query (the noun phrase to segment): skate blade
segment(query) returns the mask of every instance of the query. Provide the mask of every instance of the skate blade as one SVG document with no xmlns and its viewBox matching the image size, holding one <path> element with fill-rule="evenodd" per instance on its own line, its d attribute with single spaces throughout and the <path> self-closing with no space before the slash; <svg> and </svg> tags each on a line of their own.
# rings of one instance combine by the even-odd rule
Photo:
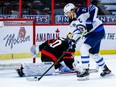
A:
<svg viewBox="0 0 116 87">
<path fill-rule="evenodd" d="M 84 81 L 89 80 L 89 76 L 84 76 L 86 77 L 78 77 L 77 80 L 80 81 Z"/>
</svg>

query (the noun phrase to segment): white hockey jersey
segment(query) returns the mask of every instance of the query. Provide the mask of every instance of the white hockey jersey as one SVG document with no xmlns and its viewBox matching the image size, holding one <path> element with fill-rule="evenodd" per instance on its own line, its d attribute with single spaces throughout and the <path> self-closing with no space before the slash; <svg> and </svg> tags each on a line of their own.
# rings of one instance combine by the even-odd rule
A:
<svg viewBox="0 0 116 87">
<path fill-rule="evenodd" d="M 78 36 L 74 34 L 80 34 L 85 30 L 87 30 L 87 33 L 85 34 L 89 34 L 90 32 L 94 32 L 95 28 L 96 30 L 101 24 L 102 26 L 102 21 L 101 21 L 97 18 L 98 8 L 96 6 L 92 5 L 87 8 L 80 8 L 77 10 L 76 17 L 77 17 L 76 20 L 72 21 L 70 24 L 71 27 L 75 27 L 75 30 L 73 31 L 74 37 L 72 38 L 77 38 Z M 89 27 L 92 26 L 89 30 L 88 26 Z"/>
</svg>

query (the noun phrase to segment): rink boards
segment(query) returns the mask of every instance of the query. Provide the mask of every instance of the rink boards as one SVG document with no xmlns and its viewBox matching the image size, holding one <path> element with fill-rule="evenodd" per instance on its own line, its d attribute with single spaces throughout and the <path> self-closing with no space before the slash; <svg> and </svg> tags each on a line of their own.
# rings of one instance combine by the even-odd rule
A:
<svg viewBox="0 0 116 87">
<path fill-rule="evenodd" d="M 27 37 L 19 43 L 18 42 L 14 44 L 12 42 L 12 47 L 8 44 L 7 43 L 7 42 L 9 38 L 5 39 L 7 38 L 4 38 L 8 36 L 4 36 L 3 33 L 5 31 L 0 32 L 0 35 L 2 35 L 0 38 L 0 43 L 1 41 L 2 45 L 0 45 L 0 49 L 3 49 L 1 50 L 0 51 L 0 58 L 2 58 L 5 53 L 5 55 L 8 59 L 8 57 L 10 58 L 12 57 L 17 58 L 21 58 L 22 56 L 25 57 L 31 57 L 30 50 L 30 48 L 33 42 L 32 41 L 32 37 L 33 33 L 31 28 L 30 30 L 28 26 L 25 27 Z M 53 39 L 54 37 L 54 39 L 58 37 L 66 37 L 66 36 L 68 33 L 73 31 L 75 29 L 70 28 L 68 25 L 64 25 L 60 26 L 62 25 L 55 26 L 57 25 L 51 26 L 53 25 L 39 26 L 40 25 L 36 26 L 36 30 L 35 34 L 36 40 L 35 40 L 38 45 L 45 41 L 49 39 Z M 102 41 L 101 45 L 101 49 L 100 53 L 103 54 L 116 54 L 116 29 L 116 25 L 105 25 L 105 36 L 103 40 Z M 79 55 L 79 50 L 81 45 L 85 39 L 83 38 L 77 43 L 76 48 L 76 50 L 75 54 L 78 55 Z M 15 31 L 14 32 L 13 28 L 11 32 L 10 28 L 9 26 L 10 34 L 9 32 L 5 32 L 6 35 L 10 35 L 19 36 L 15 34 L 19 34 L 16 32 L 20 32 L 15 30 L 17 29 L 15 28 L 14 27 Z M 11 42 L 12 40 L 12 39 L 10 36 Z M 14 38 L 16 37 L 11 36 Z M 7 46 L 5 45 L 7 44 Z"/>
</svg>

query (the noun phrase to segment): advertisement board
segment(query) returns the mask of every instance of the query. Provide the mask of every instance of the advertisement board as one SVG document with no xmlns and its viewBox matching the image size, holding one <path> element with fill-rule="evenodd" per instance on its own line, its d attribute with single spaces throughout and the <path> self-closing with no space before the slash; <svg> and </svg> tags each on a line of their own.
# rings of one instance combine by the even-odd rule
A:
<svg viewBox="0 0 116 87">
<path fill-rule="evenodd" d="M 75 29 L 70 28 L 67 24 L 67 26 L 37 26 L 36 29 L 36 38 L 37 36 L 36 40 L 37 44 L 39 44 L 49 39 L 57 38 L 57 36 L 62 37 L 66 37 L 66 36 L 68 33 L 73 31 Z M 106 25 L 104 26 L 105 30 L 105 36 L 102 41 L 101 46 L 101 50 L 116 50 L 116 27 L 115 29 L 116 26 L 114 25 L 109 25 L 111 26 Z M 81 45 L 85 39 L 83 37 L 81 40 L 80 38 L 80 42 L 79 40 L 76 46 L 76 47 L 78 51 Z"/>
<path fill-rule="evenodd" d="M 0 47 L 1 51 L 0 49 L 0 54 L 15 53 L 23 53 L 30 52 L 30 46 L 31 48 L 33 41 L 32 43 L 32 39 L 33 33 L 32 35 L 33 29 L 31 26 L 12 26 L 14 27 L 10 26 L 12 27 L 7 26 L 3 26 L 5 27 L 0 28 Z"/>
<path fill-rule="evenodd" d="M 0 28 L 0 54 L 17 53 L 30 53 L 30 48 L 33 44 L 32 45 L 33 41 L 33 31 L 31 27 L 32 26 L 18 26 L 10 27 L 6 26 L 2 28 Z M 36 40 L 34 41 L 36 41 L 36 45 L 39 45 L 45 41 L 49 39 L 55 39 L 59 37 L 63 37 L 65 38 L 70 31 L 71 33 L 74 29 L 71 28 L 67 25 L 63 26 L 36 26 L 36 31 L 35 36 Z M 111 26 L 105 25 L 105 36 L 102 41 L 101 46 L 101 50 L 116 50 L 116 30 L 115 25 L 109 25 Z M 81 46 L 81 45 L 85 39 L 83 38 L 79 40 L 76 45 L 76 50 L 79 50 Z"/>
</svg>

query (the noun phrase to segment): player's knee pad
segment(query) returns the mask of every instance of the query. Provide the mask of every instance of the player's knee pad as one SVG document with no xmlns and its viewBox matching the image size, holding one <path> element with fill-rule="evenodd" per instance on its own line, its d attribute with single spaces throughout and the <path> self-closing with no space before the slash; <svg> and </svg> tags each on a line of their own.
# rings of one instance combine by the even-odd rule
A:
<svg viewBox="0 0 116 87">
<path fill-rule="evenodd" d="M 80 47 L 80 52 L 82 56 L 86 56 L 89 55 L 89 50 L 91 47 L 90 46 L 86 44 L 82 44 L 81 49 Z"/>
</svg>

